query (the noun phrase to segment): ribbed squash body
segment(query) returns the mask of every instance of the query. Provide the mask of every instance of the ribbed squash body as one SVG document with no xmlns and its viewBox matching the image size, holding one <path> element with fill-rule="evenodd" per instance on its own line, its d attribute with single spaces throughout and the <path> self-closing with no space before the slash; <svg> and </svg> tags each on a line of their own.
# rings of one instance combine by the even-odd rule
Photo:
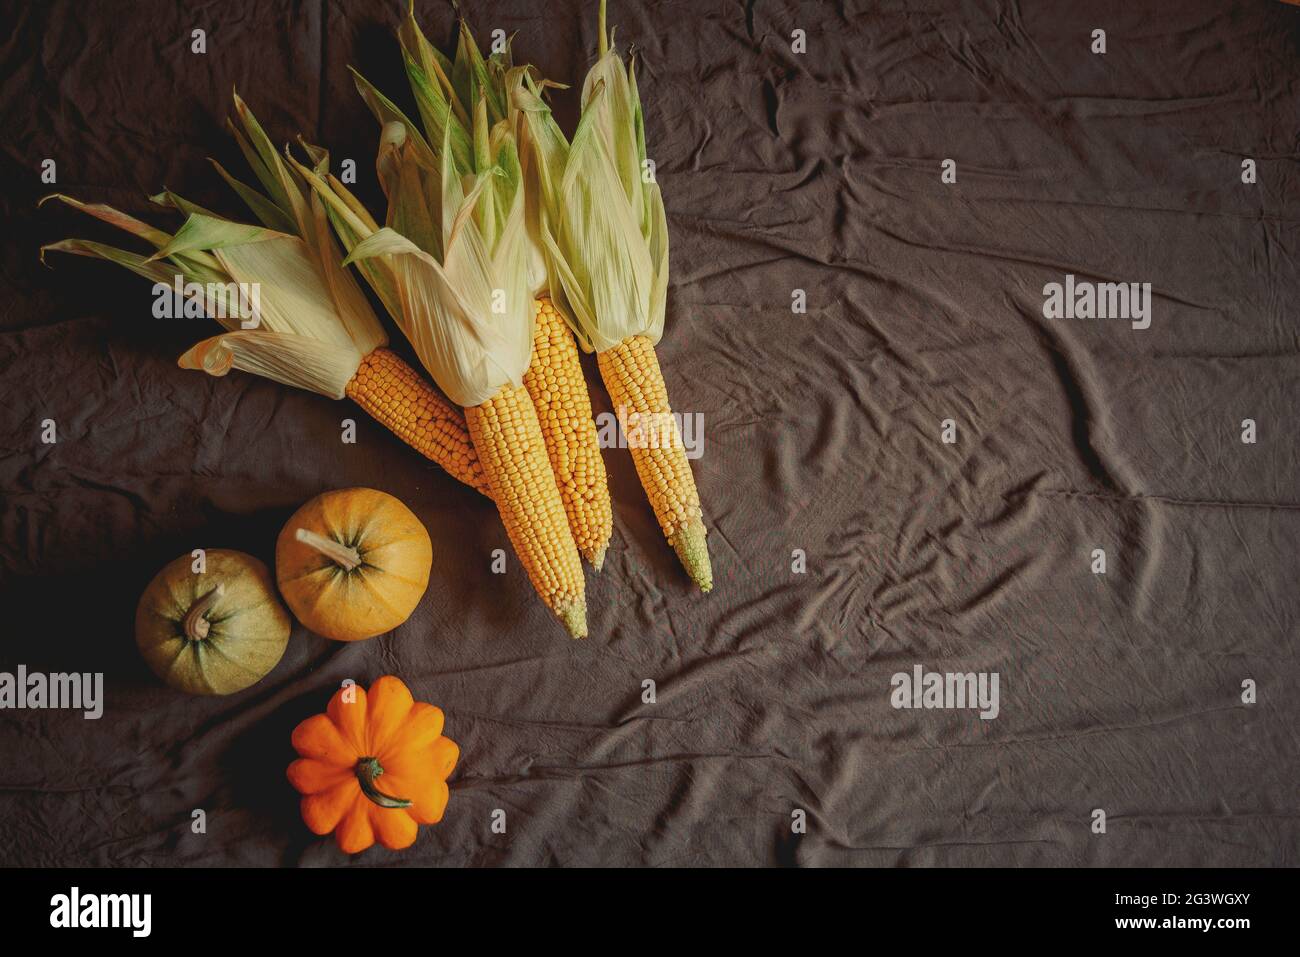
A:
<svg viewBox="0 0 1300 957">
<path fill-rule="evenodd" d="M 276 579 L 286 603 L 306 627 L 331 640 L 357 641 L 385 633 L 404 623 L 421 601 L 428 583 L 432 558 L 431 538 L 419 518 L 394 496 L 368 487 L 326 491 L 301 506 L 283 527 L 276 544 Z M 345 566 L 295 535 L 301 529 L 352 552 L 356 567 Z"/>
<path fill-rule="evenodd" d="M 492 495 L 516 553 L 536 591 L 574 637 L 586 637 L 585 589 L 580 559 L 547 454 L 537 415 L 526 389 L 508 385 L 485 404 L 465 408 L 466 421 Z"/>
<path fill-rule="evenodd" d="M 565 321 L 549 298 L 541 298 L 535 302 L 536 315 L 533 356 L 523 382 L 536 410 L 551 465 L 574 540 L 581 555 L 600 569 L 612 534 L 612 509 L 606 474 L 577 346 Z"/>
<path fill-rule="evenodd" d="M 461 412 L 440 395 L 424 377 L 388 348 L 378 348 L 365 357 L 346 389 L 347 396 L 404 442 L 443 468 L 455 478 L 490 497 L 488 484 Z"/>
<path fill-rule="evenodd" d="M 419 825 L 435 824 L 443 818 L 449 799 L 448 779 L 459 757 L 459 747 L 444 734 L 444 713 L 430 703 L 415 701 L 408 687 L 394 675 L 378 678 L 367 690 L 350 682 L 334 693 L 325 713 L 306 718 L 293 730 L 290 741 L 300 757 L 287 767 L 287 779 L 302 796 L 300 804 L 303 820 L 315 835 L 332 834 L 343 853 L 356 854 L 377 843 L 393 851 L 407 848 L 417 840 Z"/>
<path fill-rule="evenodd" d="M 662 373 L 651 341 L 643 336 L 633 336 L 597 355 L 598 364 L 640 478 L 664 534 L 691 577 L 705 593 L 712 588 L 712 573 L 698 493 L 681 438 L 675 426 Z"/>
<path fill-rule="evenodd" d="M 193 572 L 193 555 L 185 554 L 165 566 L 147 587 L 137 606 L 136 638 L 139 649 L 152 670 L 169 685 L 187 693 L 203 695 L 229 695 L 249 687 L 271 672 L 283 655 L 290 636 L 290 617 L 275 595 L 275 585 L 266 566 L 253 556 L 227 549 L 207 549 L 204 558 L 204 571 Z M 187 630 L 187 615 L 198 602 L 203 602 L 201 629 Z"/>
</svg>

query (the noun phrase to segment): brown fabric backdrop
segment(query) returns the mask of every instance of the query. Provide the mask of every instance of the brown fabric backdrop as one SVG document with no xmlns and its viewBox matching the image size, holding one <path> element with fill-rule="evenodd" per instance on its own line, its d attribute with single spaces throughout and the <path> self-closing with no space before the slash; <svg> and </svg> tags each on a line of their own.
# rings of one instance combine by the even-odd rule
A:
<svg viewBox="0 0 1300 957">
<path fill-rule="evenodd" d="M 0 670 L 104 671 L 107 709 L 99 722 L 60 712 L 0 712 L 0 864 L 311 865 L 350 863 L 302 827 L 285 775 L 289 732 L 343 681 L 396 673 L 448 713 L 447 733 L 463 747 L 446 820 L 399 857 L 371 850 L 351 864 L 1247 865 L 1300 863 L 1296 678 L 1300 489 L 1297 485 L 1300 11 L 1279 3 L 762 2 L 612 2 L 619 41 L 637 46 L 650 145 L 667 204 L 673 254 L 668 323 L 660 354 L 676 409 L 704 414 L 705 455 L 696 462 L 718 587 L 694 594 L 658 532 L 625 451 L 606 452 L 617 525 L 605 572 L 588 576 L 591 640 L 566 642 L 513 564 L 504 579 L 488 573 L 491 550 L 509 546 L 491 505 L 443 475 L 351 407 L 236 373 L 221 381 L 175 368 L 176 356 L 215 324 L 151 318 L 149 284 L 109 265 L 63 256 L 40 269 L 37 244 L 71 234 L 106 240 L 112 231 L 63 209 L 35 210 L 42 158 L 58 161 L 58 189 L 155 217 L 144 197 L 164 184 L 209 207 L 243 215 L 203 159 L 244 167 L 221 125 L 235 85 L 277 140 L 301 132 L 358 164 L 361 196 L 374 203 L 375 126 L 350 85 L 348 63 L 409 105 L 392 34 L 404 2 L 8 2 L 0 51 L 3 205 L 0 332 Z M 242 548 L 270 561 L 278 527 L 311 494 L 355 484 L 387 489 L 417 510 L 436 544 L 431 586 L 416 615 L 392 635 L 345 647 L 295 628 L 285 659 L 261 685 L 225 700 L 192 699 L 162 688 L 135 653 L 131 624 L 138 594 L 162 563 L 197 546 Z M 595 51 L 594 3 L 478 2 L 469 11 L 478 33 L 517 31 L 516 51 L 558 79 L 578 84 Z M 1146 331 L 1115 320 L 1044 320 L 1042 287 L 1065 277 L 1152 283 L 1155 315 Z M 1000 674 L 1001 716 L 890 708 L 890 676 L 914 667 Z M 450 6 L 423 0 L 421 22 L 443 44 L 454 34 Z M 340 445 L 339 419 L 356 415 L 359 443 Z M 38 443 L 43 418 L 58 422 L 57 446 Z M 208 30 L 207 55 L 188 52 L 195 27 Z M 1108 812 L 1107 834 L 1090 833 L 1092 808 Z M 1092 29 L 1107 30 L 1107 54 L 1089 52 Z M 189 832 L 192 809 L 206 809 L 207 834 Z M 1242 419 L 1258 422 L 1258 443 L 1240 443 Z M 1258 704 L 1241 704 L 1242 680 L 1258 682 Z M 1090 573 L 1096 547 L 1107 549 L 1108 574 Z M 956 445 L 938 441 L 943 419 L 957 422 Z M 957 161 L 957 184 L 940 183 L 943 159 Z M 792 549 L 807 552 L 807 574 L 791 574 Z M 1241 183 L 1242 159 L 1258 163 L 1258 183 Z M 507 834 L 490 832 L 492 810 L 507 811 Z M 807 834 L 791 833 L 792 810 L 808 812 Z M 807 54 L 791 53 L 793 29 L 807 31 Z M 807 291 L 807 315 L 791 313 L 794 289 Z M 642 680 L 657 682 L 657 704 L 641 703 Z M 598 413 L 610 405 L 587 363 Z"/>
</svg>

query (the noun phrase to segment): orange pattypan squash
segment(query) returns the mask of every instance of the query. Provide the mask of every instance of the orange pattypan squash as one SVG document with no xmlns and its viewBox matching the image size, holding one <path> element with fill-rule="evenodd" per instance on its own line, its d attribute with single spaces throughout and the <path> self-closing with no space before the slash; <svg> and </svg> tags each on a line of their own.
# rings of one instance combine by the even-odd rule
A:
<svg viewBox="0 0 1300 957">
<path fill-rule="evenodd" d="M 378 678 L 367 692 L 355 684 L 336 691 L 325 712 L 302 721 L 292 733 L 291 742 L 301 757 L 288 767 L 288 780 L 302 794 L 301 813 L 309 829 L 320 836 L 333 832 L 338 845 L 345 853 L 357 853 L 377 842 L 392 850 L 407 848 L 416 840 L 419 824 L 436 824 L 442 817 L 450 795 L 446 781 L 460 754 L 456 744 L 442 735 L 444 716 L 438 707 L 414 700 L 406 684 L 392 675 Z"/>
</svg>

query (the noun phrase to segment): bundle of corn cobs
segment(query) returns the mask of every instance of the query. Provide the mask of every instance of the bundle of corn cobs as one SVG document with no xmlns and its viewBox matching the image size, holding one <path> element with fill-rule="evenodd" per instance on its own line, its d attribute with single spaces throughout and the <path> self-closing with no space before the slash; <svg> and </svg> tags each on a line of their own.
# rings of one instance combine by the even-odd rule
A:
<svg viewBox="0 0 1300 957">
<path fill-rule="evenodd" d="M 581 117 L 571 139 L 558 127 L 544 98 L 552 84 L 528 66 L 515 66 L 509 46 L 484 58 L 463 19 L 453 57 L 440 53 L 418 28 L 412 6 L 397 34 L 420 121 L 418 125 L 359 74 L 355 84 L 380 126 L 377 172 L 388 204 L 382 226 L 330 170 L 328 151 L 298 138 L 301 159 L 287 146 L 282 155 L 237 94 L 231 128 L 261 190 L 216 167 L 262 225 L 235 223 L 167 191 L 152 199 L 187 216 L 172 234 L 106 206 L 52 196 L 133 233 L 155 249 L 147 256 L 84 240 L 66 240 L 44 247 L 113 261 L 168 287 L 183 277 L 183 290 L 228 330 L 187 350 L 179 365 L 223 376 L 231 367 L 339 399 L 350 398 L 423 455 L 494 500 L 520 561 L 541 598 L 575 638 L 587 633 L 582 555 L 599 570 L 612 534 L 611 502 L 578 349 L 593 352 L 647 495 L 668 541 L 702 591 L 712 588 L 712 575 L 699 499 L 654 350 L 663 331 L 669 243 L 662 197 L 647 167 L 643 118 L 633 72 L 614 51 L 600 0 L 600 52 L 581 89 Z M 434 385 L 387 348 L 387 336 L 353 273 L 354 269 L 407 337 Z M 258 290 L 254 321 L 235 299 L 247 287 Z"/>
</svg>

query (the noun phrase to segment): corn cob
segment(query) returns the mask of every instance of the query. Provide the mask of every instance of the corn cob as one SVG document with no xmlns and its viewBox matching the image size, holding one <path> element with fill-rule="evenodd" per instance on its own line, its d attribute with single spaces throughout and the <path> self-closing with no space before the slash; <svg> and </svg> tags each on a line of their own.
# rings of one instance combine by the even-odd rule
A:
<svg viewBox="0 0 1300 957">
<path fill-rule="evenodd" d="M 525 389 L 508 385 L 486 402 L 466 408 L 466 421 L 508 536 L 536 591 L 576 639 L 587 635 L 585 591 L 580 560 L 568 527 L 563 503 L 550 468 L 535 409 Z"/>
<path fill-rule="evenodd" d="M 638 334 L 611 348 L 597 353 L 598 366 L 627 440 L 639 477 L 666 538 L 693 580 L 706 593 L 712 588 L 712 572 L 697 488 L 670 408 L 666 388 L 651 340 Z"/>
<path fill-rule="evenodd" d="M 654 347 L 663 333 L 668 281 L 668 231 L 660 188 L 648 171 L 643 113 L 632 67 L 625 67 L 606 31 L 606 2 L 599 0 L 599 58 L 584 80 L 581 118 L 569 143 L 530 77 L 524 75 L 510 87 L 511 103 L 520 116 L 526 168 L 536 171 L 532 193 L 552 275 L 551 293 L 564 301 L 581 348 L 596 353 L 602 376 L 623 425 L 639 476 L 666 537 L 693 580 L 706 592 L 712 587 L 712 574 L 698 493 L 673 419 Z"/>
<path fill-rule="evenodd" d="M 560 492 L 569 526 L 579 551 L 597 570 L 601 569 L 612 531 L 612 508 L 589 397 L 576 346 L 571 331 L 548 296 L 535 301 L 534 351 L 524 382 L 540 422 L 552 471 Z"/>
<path fill-rule="evenodd" d="M 571 531 L 580 553 L 600 569 L 612 534 L 612 508 L 585 382 L 571 333 L 547 294 L 534 307 L 534 355 L 522 382 L 532 398 Z M 465 166 L 481 170 L 485 163 L 500 158 L 494 146 L 484 153 L 471 143 L 473 128 L 514 126 L 514 114 L 509 107 L 508 86 L 529 69 L 514 66 L 509 43 L 483 60 L 468 26 L 462 18 L 454 62 L 449 62 L 430 45 L 416 23 L 412 5 L 398 35 L 426 134 L 435 146 L 442 139 L 450 152 L 463 158 Z M 548 284 L 545 259 L 537 234 L 529 226 L 529 284 L 534 294 Z M 419 228 L 420 217 L 402 217 L 400 222 Z M 480 106 L 486 114 L 486 123 L 475 124 Z"/>
<path fill-rule="evenodd" d="M 295 167 L 322 200 L 348 254 L 406 334 L 426 370 L 451 400 L 464 408 L 471 439 L 505 527 L 534 588 L 574 637 L 586 637 L 585 591 L 581 563 L 547 453 L 537 413 L 523 384 L 532 356 L 534 316 L 524 218 L 524 194 L 513 131 L 503 117 L 489 123 L 490 86 L 479 84 L 480 68 L 488 69 L 470 42 L 462 42 L 452 74 L 468 81 L 473 95 L 456 99 L 472 103 L 472 120 L 466 125 L 450 104 L 438 55 L 410 20 L 415 48 L 406 63 L 431 140 L 426 140 L 398 108 L 358 75 L 358 89 L 382 125 L 376 167 L 389 204 L 385 227 L 379 229 L 341 183 L 296 163 Z"/>
<path fill-rule="evenodd" d="M 379 348 L 367 355 L 346 387 L 346 394 L 365 411 L 398 437 L 460 481 L 491 498 L 490 491 L 462 413 L 448 402 L 421 376 L 397 355 L 387 348 Z"/>
</svg>

